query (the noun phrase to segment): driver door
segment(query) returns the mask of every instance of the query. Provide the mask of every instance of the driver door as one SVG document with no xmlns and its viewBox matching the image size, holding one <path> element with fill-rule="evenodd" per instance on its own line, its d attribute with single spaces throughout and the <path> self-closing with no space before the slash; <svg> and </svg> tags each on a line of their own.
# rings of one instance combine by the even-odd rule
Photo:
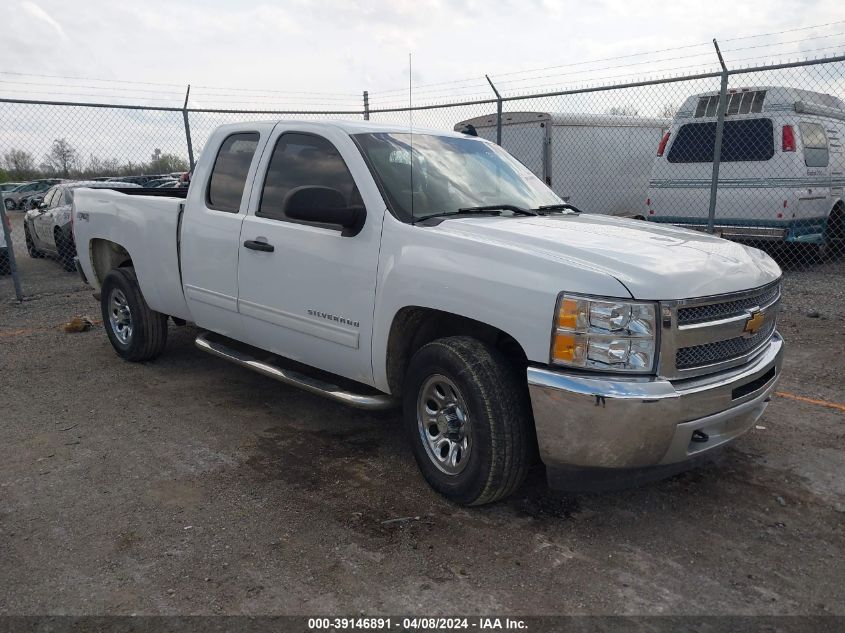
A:
<svg viewBox="0 0 845 633">
<path fill-rule="evenodd" d="M 385 208 L 382 198 L 357 148 L 349 135 L 339 129 L 279 123 L 273 133 L 260 163 L 247 214 L 242 225 L 238 263 L 238 307 L 243 319 L 247 342 L 285 357 L 364 383 L 372 384 L 371 339 L 381 229 Z M 302 186 L 322 186 L 339 190 L 349 206 L 364 204 L 367 213 L 363 228 L 355 236 L 342 236 L 341 227 L 295 220 L 285 217 L 284 202 L 287 192 Z M 262 249 L 255 249 L 256 242 L 266 244 Z"/>
<path fill-rule="evenodd" d="M 36 234 L 39 242 L 51 249 L 55 250 L 55 241 L 53 231 L 53 226 L 51 208 L 55 206 L 55 201 L 61 198 L 61 189 L 57 187 L 48 191 L 42 203 L 43 207 L 37 209 L 37 214 L 33 222 Z"/>
</svg>

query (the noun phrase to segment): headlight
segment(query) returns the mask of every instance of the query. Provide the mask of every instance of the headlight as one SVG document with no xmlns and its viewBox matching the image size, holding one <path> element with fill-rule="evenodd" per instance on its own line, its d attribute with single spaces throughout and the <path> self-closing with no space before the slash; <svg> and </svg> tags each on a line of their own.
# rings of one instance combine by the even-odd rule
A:
<svg viewBox="0 0 845 633">
<path fill-rule="evenodd" d="M 600 299 L 562 293 L 558 299 L 556 320 L 551 349 L 551 362 L 556 364 L 579 368 L 610 371 L 645 373 L 653 371 L 656 364 L 656 308 L 654 303 L 636 302 L 613 299 Z"/>
</svg>

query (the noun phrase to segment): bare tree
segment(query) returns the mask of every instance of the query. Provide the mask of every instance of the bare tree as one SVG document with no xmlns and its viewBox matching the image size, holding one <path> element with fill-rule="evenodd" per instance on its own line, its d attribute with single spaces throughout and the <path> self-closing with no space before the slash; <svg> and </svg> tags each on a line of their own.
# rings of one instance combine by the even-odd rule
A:
<svg viewBox="0 0 845 633">
<path fill-rule="evenodd" d="M 611 107 L 606 110 L 606 114 L 614 115 L 635 116 L 639 115 L 639 110 L 633 106 L 629 104 L 624 105 Z"/>
<path fill-rule="evenodd" d="M 18 149 L 11 149 L 3 156 L 3 166 L 9 177 L 13 180 L 27 180 L 36 176 L 37 171 L 34 157 L 26 151 Z"/>
<path fill-rule="evenodd" d="M 678 107 L 675 103 L 666 103 L 663 107 L 659 115 L 660 117 L 672 119 L 675 115 L 677 113 Z"/>
<path fill-rule="evenodd" d="M 71 170 L 77 167 L 79 160 L 77 150 L 64 138 L 54 140 L 50 153 L 44 156 L 44 166 L 50 171 L 65 178 L 69 178 Z"/>
</svg>

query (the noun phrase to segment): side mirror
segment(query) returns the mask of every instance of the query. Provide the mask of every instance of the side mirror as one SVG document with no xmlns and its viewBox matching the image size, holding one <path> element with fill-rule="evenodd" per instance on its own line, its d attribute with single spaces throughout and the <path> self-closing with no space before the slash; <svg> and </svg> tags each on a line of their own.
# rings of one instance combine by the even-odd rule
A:
<svg viewBox="0 0 845 633">
<path fill-rule="evenodd" d="M 302 186 L 290 190 L 285 197 L 283 204 L 283 210 L 286 217 L 306 222 L 338 225 L 343 227 L 342 236 L 353 236 L 360 232 L 366 217 L 366 209 L 362 206 L 347 206 L 345 199 L 341 192 L 333 188 L 318 186 Z"/>
<path fill-rule="evenodd" d="M 41 211 L 43 211 L 47 209 L 47 204 L 42 201 L 38 201 L 36 204 L 36 208 Z"/>
</svg>

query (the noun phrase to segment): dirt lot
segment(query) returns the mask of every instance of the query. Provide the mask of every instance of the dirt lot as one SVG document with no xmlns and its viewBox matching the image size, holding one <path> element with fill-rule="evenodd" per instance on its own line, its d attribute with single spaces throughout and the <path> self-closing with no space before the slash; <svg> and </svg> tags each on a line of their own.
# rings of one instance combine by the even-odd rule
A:
<svg viewBox="0 0 845 633">
<path fill-rule="evenodd" d="M 99 325 L 86 333 L 66 334 L 58 326 L 77 314 L 100 315 L 88 289 L 54 263 L 23 257 L 26 303 L 14 302 L 8 279 L 0 284 L 0 614 L 264 614 L 451 613 L 548 614 L 845 614 L 845 411 L 794 397 L 845 403 L 845 261 L 789 276 L 781 330 L 790 345 L 781 390 L 756 428 L 722 453 L 716 463 L 660 483 L 621 493 L 560 497 L 548 492 L 538 471 L 512 500 L 480 509 L 461 509 L 440 499 L 422 482 L 394 418 L 382 419 L 331 404 L 203 354 L 194 348 L 190 330 L 173 327 L 166 354 L 152 364 L 130 364 L 117 359 Z"/>
</svg>

